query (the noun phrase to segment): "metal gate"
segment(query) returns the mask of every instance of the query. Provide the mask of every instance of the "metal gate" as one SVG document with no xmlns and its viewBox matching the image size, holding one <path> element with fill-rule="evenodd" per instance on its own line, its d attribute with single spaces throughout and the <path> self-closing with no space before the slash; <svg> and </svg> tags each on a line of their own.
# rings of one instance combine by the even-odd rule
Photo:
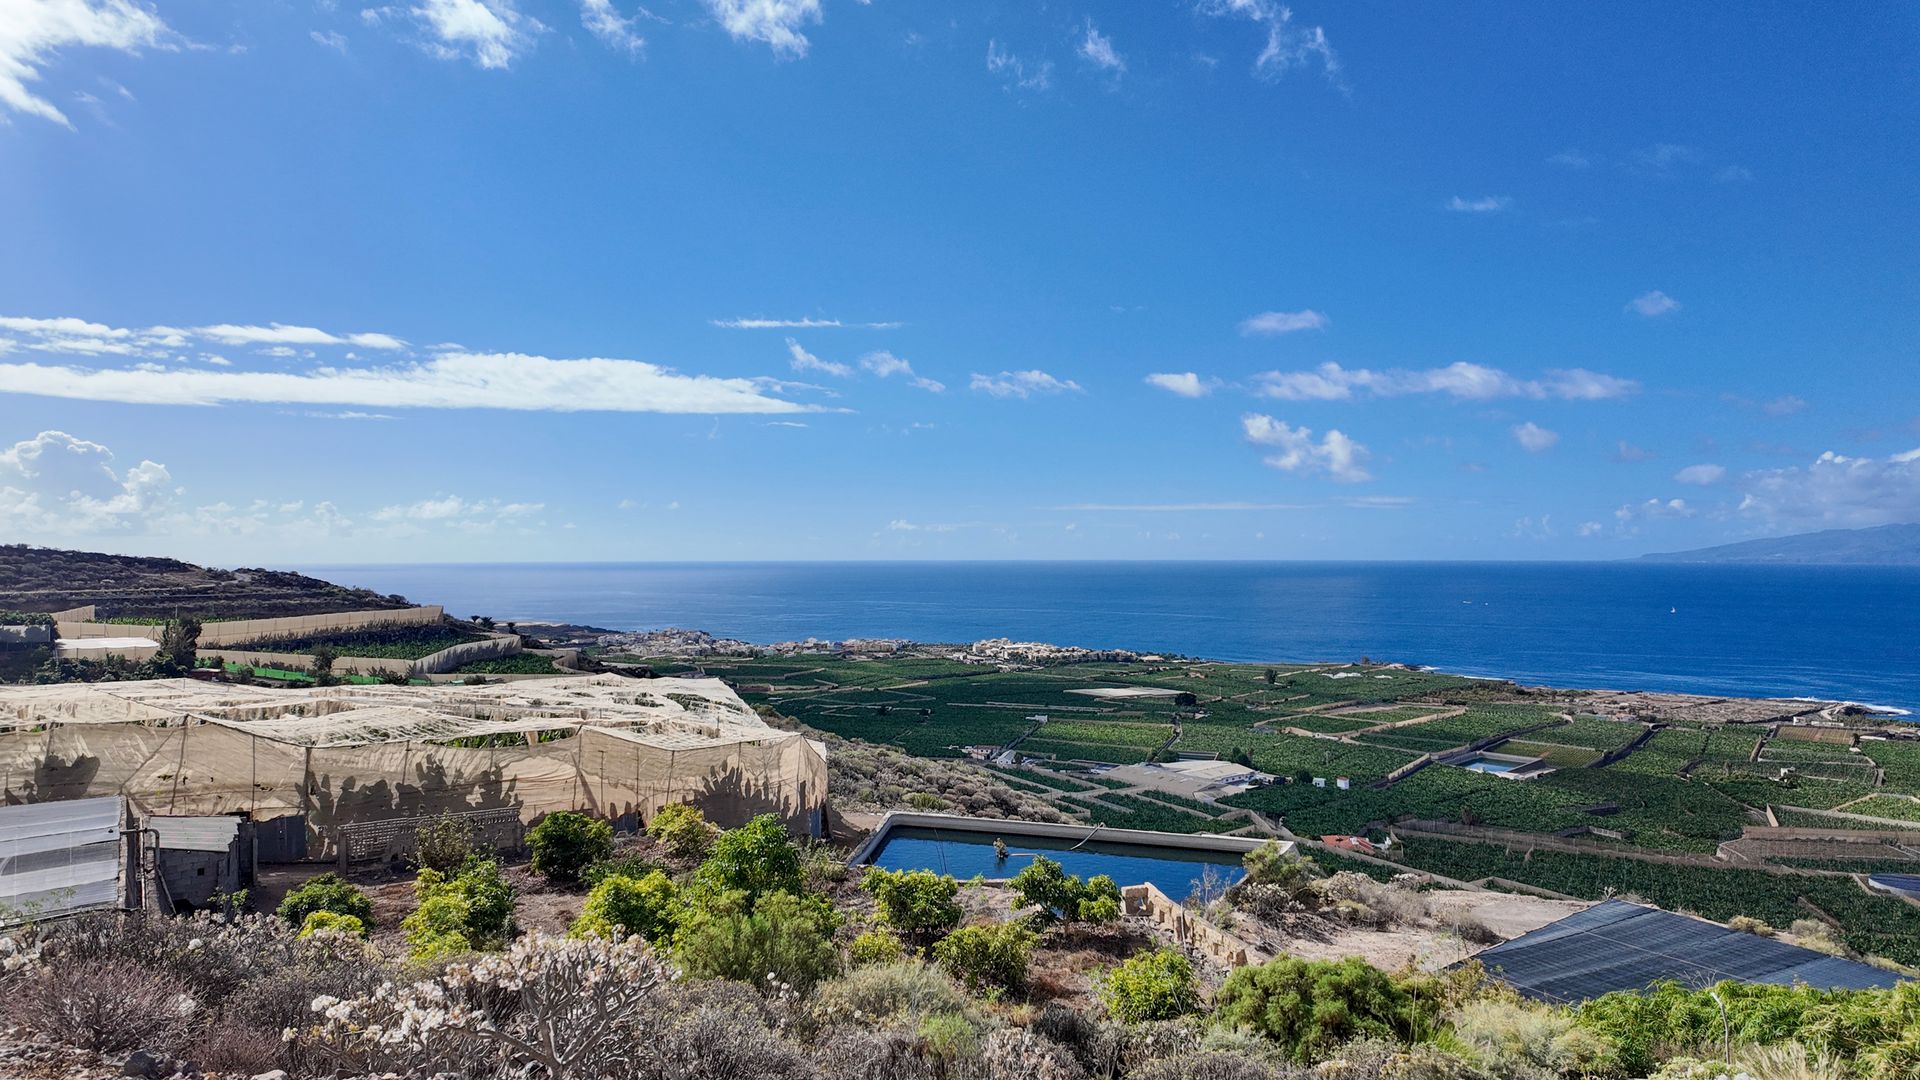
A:
<svg viewBox="0 0 1920 1080">
<path fill-rule="evenodd" d="M 0 807 L 0 926 L 89 909 L 119 906 L 123 896 L 121 875 L 124 809 L 120 796 L 104 797 Z"/>
</svg>

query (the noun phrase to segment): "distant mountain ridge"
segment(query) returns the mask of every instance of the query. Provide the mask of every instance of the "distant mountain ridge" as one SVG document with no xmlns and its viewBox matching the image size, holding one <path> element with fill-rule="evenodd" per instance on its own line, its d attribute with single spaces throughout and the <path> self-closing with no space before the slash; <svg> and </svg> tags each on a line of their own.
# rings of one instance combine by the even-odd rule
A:
<svg viewBox="0 0 1920 1080">
<path fill-rule="evenodd" d="M 97 605 L 101 617 L 171 616 L 182 612 L 205 618 L 271 617 L 407 607 L 406 598 L 343 586 L 296 573 L 263 569 L 219 570 L 168 558 L 128 556 L 7 544 L 0 546 L 0 610 L 51 612 L 87 604 Z"/>
<path fill-rule="evenodd" d="M 1893 524 L 1862 529 L 1838 529 L 1747 541 L 1685 551 L 1642 555 L 1640 561 L 1685 563 L 1812 565 L 1879 565 L 1920 566 L 1920 524 Z"/>
</svg>

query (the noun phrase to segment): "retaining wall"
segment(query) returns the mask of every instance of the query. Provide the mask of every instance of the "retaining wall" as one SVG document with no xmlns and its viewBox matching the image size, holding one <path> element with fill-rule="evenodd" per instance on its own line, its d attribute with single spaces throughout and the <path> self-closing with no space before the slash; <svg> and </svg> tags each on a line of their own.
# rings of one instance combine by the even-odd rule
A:
<svg viewBox="0 0 1920 1080">
<path fill-rule="evenodd" d="M 290 637 L 329 632 L 348 631 L 383 625 L 432 625 L 444 620 L 444 608 L 439 605 L 426 605 L 413 608 L 353 611 L 303 616 L 209 622 L 203 624 L 198 642 L 201 647 L 214 648 L 266 638 Z"/>
<path fill-rule="evenodd" d="M 412 662 L 411 673 L 425 675 L 445 673 L 470 662 L 503 657 L 521 652 L 520 637 L 516 634 L 494 634 L 486 640 L 454 645 Z"/>
<path fill-rule="evenodd" d="M 1179 947 L 1199 952 L 1225 967 L 1240 967 L 1270 959 L 1263 952 L 1212 924 L 1173 900 L 1152 884 L 1146 883 L 1122 888 L 1123 911 L 1128 915 L 1146 919 L 1172 936 Z"/>
<path fill-rule="evenodd" d="M 308 654 L 286 653 L 236 649 L 199 649 L 196 653 L 197 659 L 230 662 L 257 668 L 269 667 L 306 671 L 312 667 L 313 657 Z M 337 656 L 331 669 L 335 675 L 357 674 L 373 675 L 385 672 L 409 675 L 416 661 L 394 658 Z"/>
</svg>

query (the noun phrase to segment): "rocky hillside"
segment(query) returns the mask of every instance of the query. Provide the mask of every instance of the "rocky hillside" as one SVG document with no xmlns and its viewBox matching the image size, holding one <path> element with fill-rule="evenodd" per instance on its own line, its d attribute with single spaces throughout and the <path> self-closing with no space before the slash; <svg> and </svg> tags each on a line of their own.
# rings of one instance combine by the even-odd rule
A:
<svg viewBox="0 0 1920 1080">
<path fill-rule="evenodd" d="M 275 617 L 374 608 L 408 607 L 406 598 L 346 587 L 296 573 L 254 568 L 228 570 L 204 567 L 172 559 L 117 555 L 0 544 L 0 610 L 55 611 L 87 604 L 97 605 L 99 617 L 170 616 L 177 612 L 204 618 Z"/>
</svg>

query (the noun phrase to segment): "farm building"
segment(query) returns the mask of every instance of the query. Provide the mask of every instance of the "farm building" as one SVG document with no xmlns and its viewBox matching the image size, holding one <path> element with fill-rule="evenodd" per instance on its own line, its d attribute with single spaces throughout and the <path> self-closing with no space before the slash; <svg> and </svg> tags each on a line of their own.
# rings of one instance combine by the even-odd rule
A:
<svg viewBox="0 0 1920 1080">
<path fill-rule="evenodd" d="M 376 841 L 415 818 L 463 812 L 517 826 L 551 811 L 575 809 L 611 819 L 644 820 L 670 802 L 692 802 L 721 824 L 734 826 L 759 813 L 776 813 L 797 830 L 818 833 L 827 787 L 824 750 L 802 736 L 771 728 L 720 681 L 599 675 L 483 685 L 389 686 L 271 689 L 175 680 L 0 688 L 0 802 L 15 804 L 120 795 L 141 815 L 243 815 L 256 823 L 264 854 L 270 846 L 287 858 L 334 858 L 360 832 Z"/>
</svg>

